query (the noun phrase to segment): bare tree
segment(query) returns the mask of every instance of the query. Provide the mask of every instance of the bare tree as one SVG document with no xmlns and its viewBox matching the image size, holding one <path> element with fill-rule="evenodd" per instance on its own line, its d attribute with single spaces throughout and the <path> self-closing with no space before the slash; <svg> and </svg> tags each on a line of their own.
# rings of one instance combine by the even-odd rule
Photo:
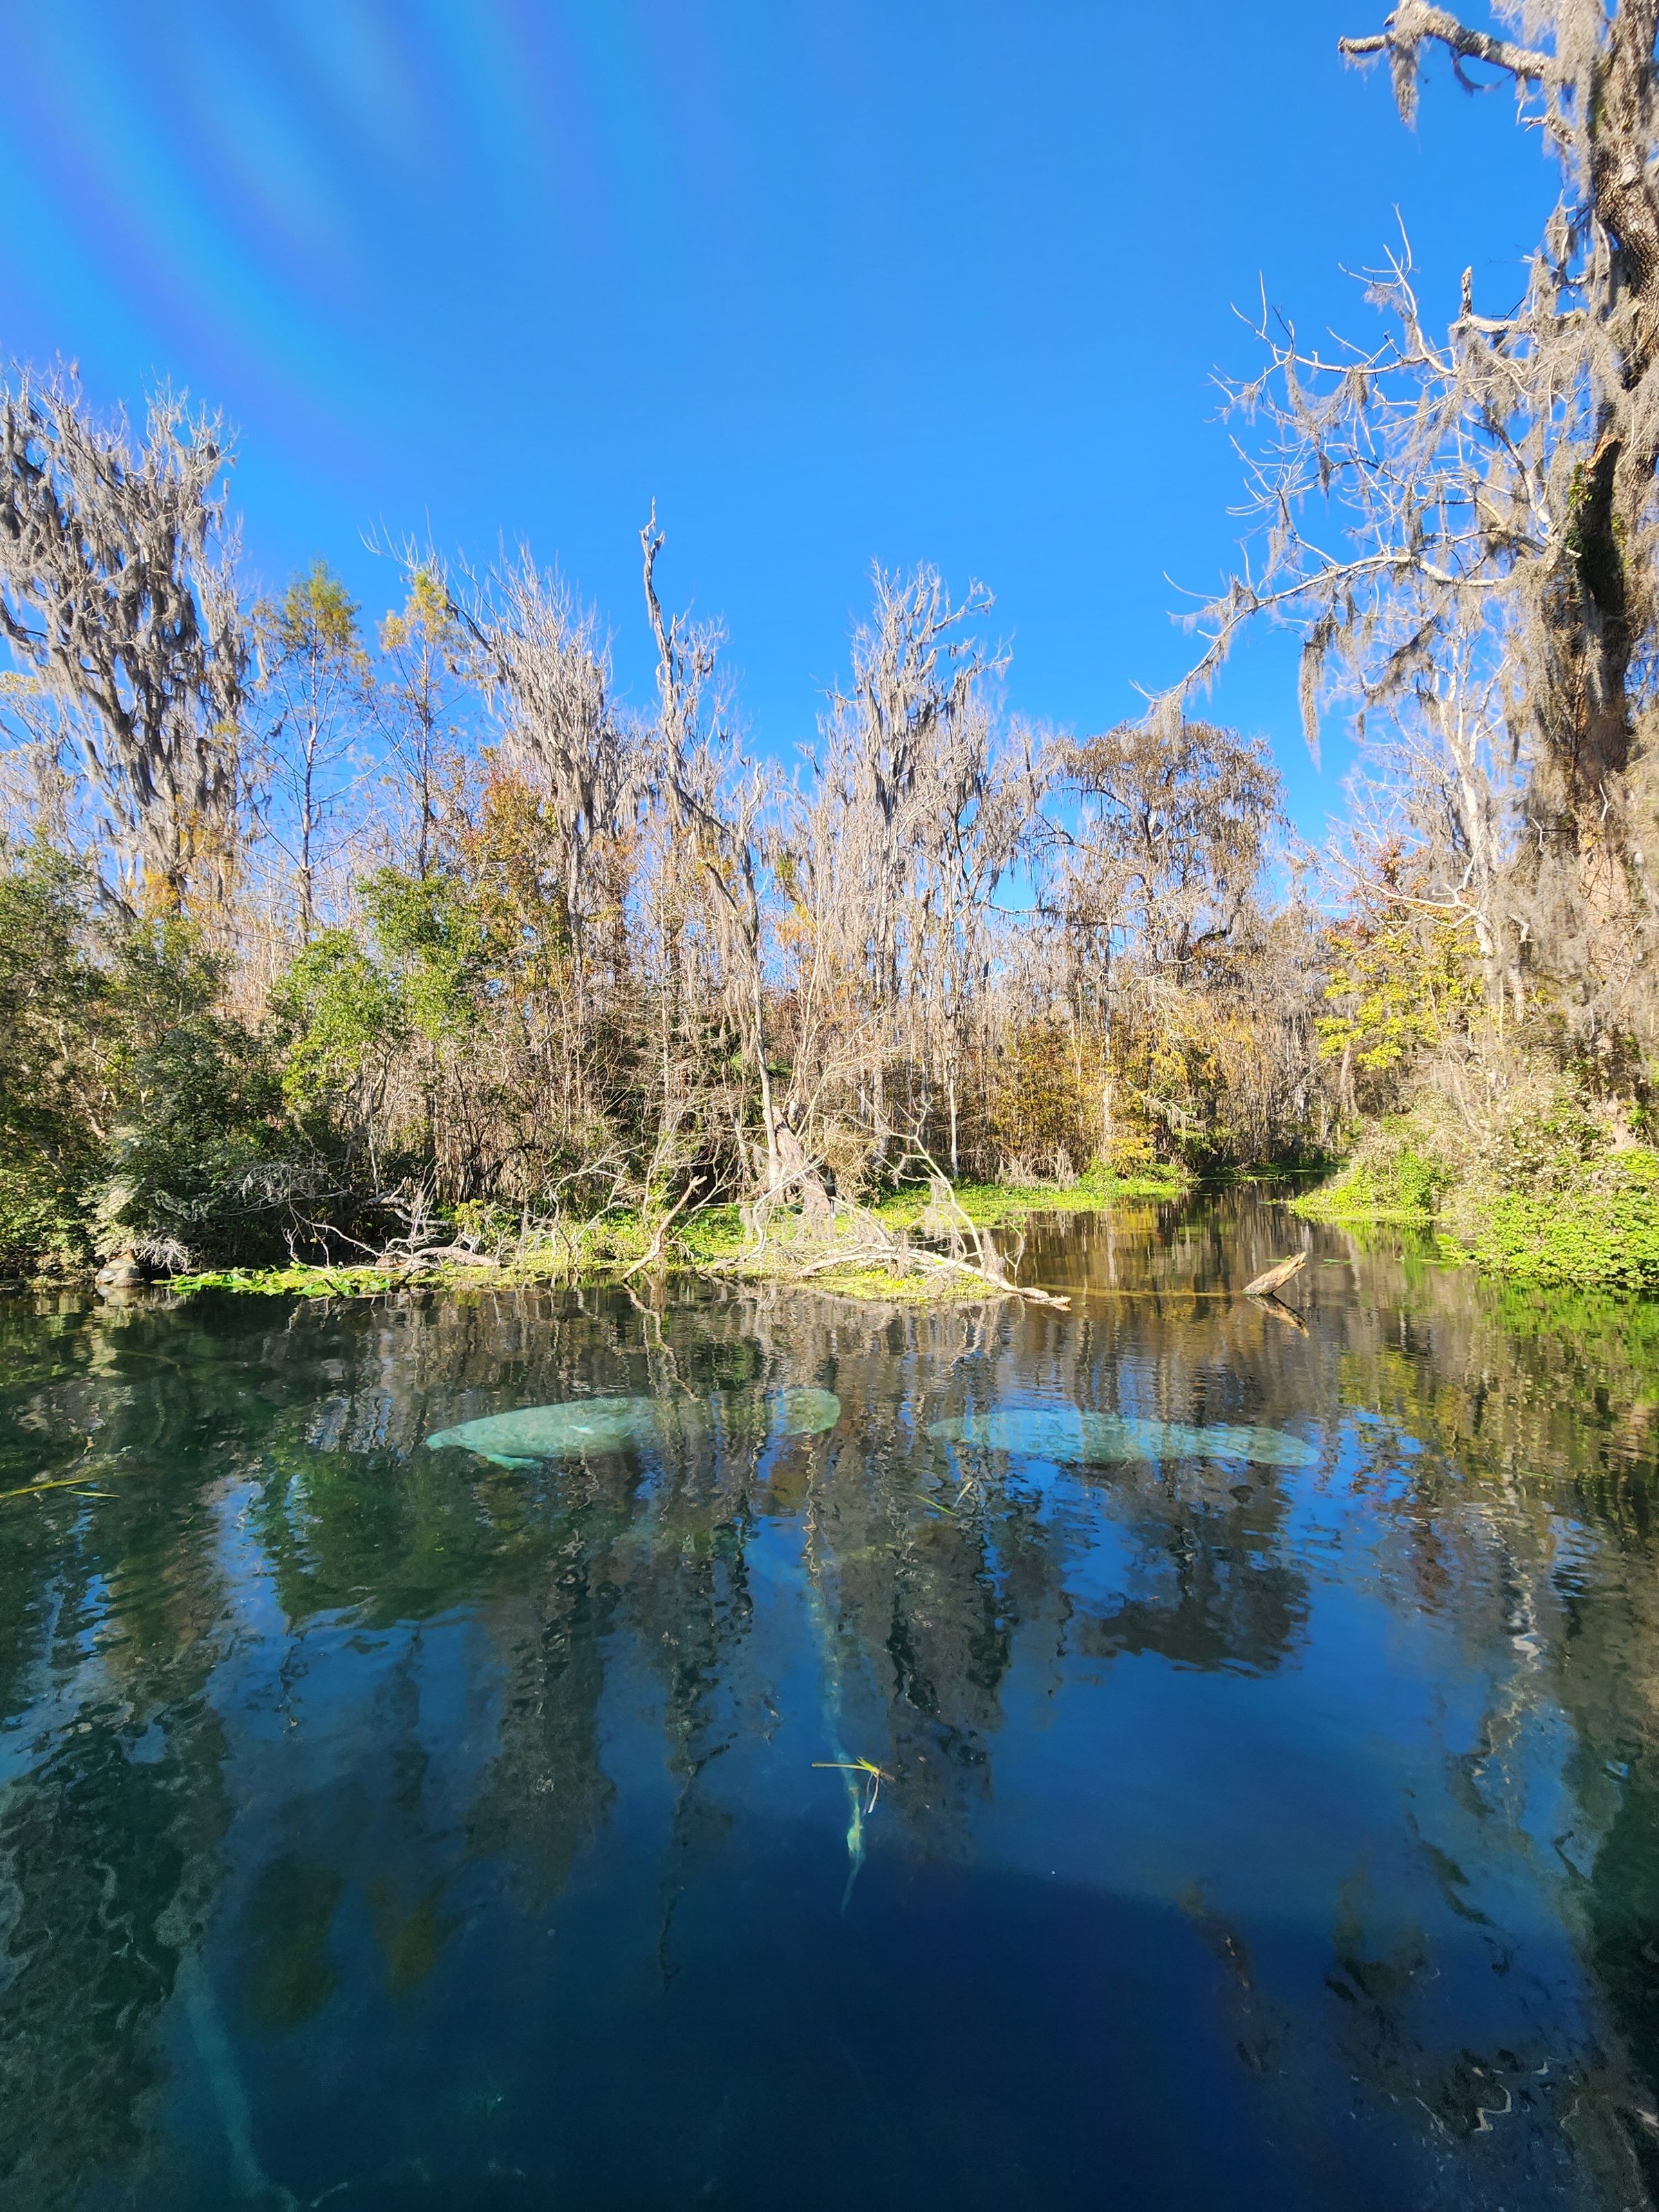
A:
<svg viewBox="0 0 1659 2212">
<path fill-rule="evenodd" d="M 987 973 L 986 910 L 1034 814 L 1039 787 L 1029 741 L 1001 731 L 981 693 L 985 679 L 1001 674 L 1006 658 L 988 653 L 967 625 L 990 611 L 991 595 L 975 584 L 955 604 L 938 572 L 924 567 L 907 580 L 875 569 L 875 610 L 854 635 L 852 685 L 831 698 L 806 804 L 799 810 L 787 842 L 789 880 L 805 954 L 796 991 L 800 1039 L 791 1115 L 799 1115 L 832 1065 L 855 1070 L 857 1120 L 870 1133 L 878 1162 L 905 1150 L 933 1109 L 934 1083 L 945 1091 L 953 1170 L 959 1164 L 959 1093 L 968 1013 Z M 842 1048 L 825 1060 L 834 1027 L 840 1026 Z"/>
<path fill-rule="evenodd" d="M 234 853 L 246 646 L 227 520 L 226 471 L 233 457 L 222 425 L 165 390 L 149 405 L 143 439 L 136 441 L 125 416 L 97 422 L 72 380 L 15 372 L 0 390 L 0 634 L 58 700 L 108 816 L 125 895 L 160 910 L 177 910 L 191 892 L 222 880 Z"/>
<path fill-rule="evenodd" d="M 797 1144 L 781 1132 L 769 1059 L 761 828 L 772 793 L 772 778 L 763 766 L 744 763 L 713 689 L 720 640 L 719 630 L 664 615 L 655 582 L 655 565 L 665 540 L 653 508 L 641 534 L 647 609 L 657 651 L 657 770 L 669 834 L 681 842 L 707 894 L 724 994 L 754 1073 L 764 1152 L 763 1194 L 770 1199 L 811 1170 Z"/>
<path fill-rule="evenodd" d="M 642 767 L 633 735 L 612 704 L 609 651 L 592 610 L 578 605 L 560 579 L 540 572 L 523 550 L 517 562 L 490 578 L 485 600 L 462 617 L 477 649 L 481 674 L 501 734 L 503 757 L 543 795 L 563 911 L 579 975 L 595 909 L 608 896 L 600 860 L 604 848 L 624 834 L 641 787 Z"/>
<path fill-rule="evenodd" d="M 1646 705 L 1656 611 L 1654 472 L 1659 459 L 1659 120 L 1654 66 L 1659 0 L 1529 0 L 1500 11 L 1543 45 L 1528 45 L 1466 27 L 1447 9 L 1407 0 L 1379 33 L 1340 40 L 1340 51 L 1356 60 L 1387 55 L 1402 118 L 1413 119 L 1425 46 L 1446 52 L 1461 82 L 1473 60 L 1513 81 L 1525 111 L 1541 122 L 1562 162 L 1565 188 L 1535 259 L 1526 300 L 1509 316 L 1476 316 L 1467 273 L 1462 311 L 1442 362 L 1462 371 L 1483 477 L 1505 498 L 1471 502 L 1472 541 L 1489 576 L 1516 573 L 1528 676 L 1541 687 L 1531 709 L 1538 733 L 1573 805 L 1592 805 L 1628 760 L 1635 714 Z"/>
<path fill-rule="evenodd" d="M 1064 935 L 1066 994 L 1081 1084 L 1091 1065 L 1099 1073 L 1101 1142 L 1109 1149 L 1115 1135 L 1114 1101 L 1128 1061 L 1147 1056 L 1131 1048 L 1138 1033 L 1158 1036 L 1168 1068 L 1186 1063 L 1183 1039 L 1196 1013 L 1211 1040 L 1220 1035 L 1215 993 L 1226 996 L 1243 970 L 1259 985 L 1267 966 L 1258 899 L 1273 841 L 1284 826 L 1281 782 L 1262 741 L 1186 717 L 1119 726 L 1096 738 L 1060 748 L 1056 769 L 1076 800 L 1076 812 L 1057 823 L 1055 861 L 1044 905 Z M 1188 1116 L 1166 1082 L 1158 1085 L 1162 1117 L 1174 1128 Z"/>
<path fill-rule="evenodd" d="M 373 673 L 359 634 L 357 609 L 339 579 L 319 559 L 305 574 L 293 579 L 280 599 L 255 608 L 254 635 L 263 690 L 274 716 L 268 739 L 274 772 L 285 799 L 279 822 L 266 825 L 288 850 L 294 871 L 301 940 L 309 942 L 316 921 L 318 867 L 326 827 L 349 796 L 341 787 L 342 772 L 358 753 L 371 708 Z"/>
<path fill-rule="evenodd" d="M 1359 763 L 1348 781 L 1346 817 L 1327 848 L 1325 868 L 1344 898 L 1382 909 L 1394 907 L 1416 914 L 1431 927 L 1437 922 L 1468 925 L 1479 949 L 1488 1006 L 1501 1018 L 1505 1005 L 1520 1018 L 1530 1002 L 1527 957 L 1536 905 L 1525 853 L 1525 769 L 1513 721 L 1505 711 L 1499 675 L 1480 652 L 1479 640 L 1449 639 L 1441 661 L 1392 715 L 1362 730 Z M 1403 881 L 1407 863 L 1413 883 L 1408 892 Z"/>
<path fill-rule="evenodd" d="M 1510 840 L 1529 899 L 1528 957 L 1556 974 L 1581 1032 L 1632 1019 L 1629 963 L 1608 958 L 1610 945 L 1645 944 L 1653 920 L 1634 812 L 1659 643 L 1654 473 L 1659 459 L 1659 202 L 1654 53 L 1659 0 L 1545 0 L 1500 12 L 1522 35 L 1513 39 L 1466 26 L 1445 9 L 1406 0 L 1379 33 L 1340 42 L 1351 58 L 1387 56 L 1402 114 L 1412 117 L 1425 56 L 1439 50 L 1462 80 L 1509 81 L 1559 156 L 1564 185 L 1518 301 L 1478 313 L 1466 271 L 1459 313 L 1442 334 L 1425 321 L 1408 249 L 1394 253 L 1368 283 L 1382 330 L 1371 342 L 1306 342 L 1291 323 L 1260 316 L 1267 367 L 1228 395 L 1267 432 L 1249 467 L 1252 538 L 1246 564 L 1201 617 L 1208 647 L 1178 698 L 1212 675 L 1243 624 L 1260 618 L 1290 622 L 1303 636 L 1303 702 L 1311 737 L 1322 698 L 1343 698 L 1370 722 L 1398 717 L 1419 733 L 1446 732 L 1449 692 L 1492 701 L 1524 762 L 1524 831 Z"/>
<path fill-rule="evenodd" d="M 441 798 L 459 743 L 467 633 L 451 598 L 442 566 L 431 553 L 419 554 L 406 552 L 407 589 L 404 605 L 383 617 L 379 639 L 384 665 L 372 697 L 374 712 L 410 818 L 406 846 L 411 848 L 415 874 L 424 881 L 434 864 L 441 818 Z"/>
<path fill-rule="evenodd" d="M 1069 920 L 1098 940 L 1109 964 L 1113 944 L 1132 947 L 1141 960 L 1177 979 L 1232 939 L 1261 879 L 1271 835 L 1282 824 L 1282 786 L 1264 743 L 1204 722 L 1183 720 L 1174 729 L 1124 723 L 1104 735 L 1066 749 L 1065 769 L 1083 800 L 1082 817 L 1070 845 Z"/>
<path fill-rule="evenodd" d="M 530 834 L 526 859 L 553 913 L 546 950 L 557 1012 L 560 1084 L 567 1126 L 588 1121 L 597 1051 L 595 967 L 607 951 L 613 986 L 626 966 L 626 910 L 630 888 L 632 832 L 647 785 L 641 744 L 612 700 L 609 650 L 592 611 L 578 605 L 559 578 L 543 573 L 523 548 L 516 560 L 489 574 L 466 605 L 450 600 L 456 624 L 470 641 L 472 668 L 482 686 L 498 738 L 490 752 L 491 776 L 517 791 Z"/>
</svg>

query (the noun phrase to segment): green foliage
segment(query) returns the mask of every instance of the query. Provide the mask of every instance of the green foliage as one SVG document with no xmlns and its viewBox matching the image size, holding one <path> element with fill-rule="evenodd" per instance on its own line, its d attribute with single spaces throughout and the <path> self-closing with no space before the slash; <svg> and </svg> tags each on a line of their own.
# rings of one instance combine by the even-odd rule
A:
<svg viewBox="0 0 1659 2212">
<path fill-rule="evenodd" d="M 327 1209 L 317 1180 L 325 1164 L 299 1116 L 348 1079 L 399 1022 L 393 989 L 347 937 L 325 935 L 299 957 L 278 994 L 277 1018 L 263 1035 L 223 1011 L 223 969 L 189 925 L 176 919 L 92 927 L 83 876 L 63 857 L 34 851 L 0 855 L 0 1272 L 86 1267 L 100 1252 L 132 1251 L 158 1266 L 223 1265 L 274 1258 L 285 1251 L 285 1230 Z"/>
<path fill-rule="evenodd" d="M 362 658 L 358 626 L 359 606 L 351 600 L 342 580 L 319 557 L 306 574 L 291 580 L 280 601 L 266 613 L 278 649 L 290 656 L 345 660 Z"/>
<path fill-rule="evenodd" d="M 106 985 L 82 952 L 83 880 L 66 859 L 33 848 L 0 868 L 0 1270 L 33 1269 L 44 1261 L 72 1262 L 88 1253 L 88 1192 L 100 1161 L 96 1125 L 103 1092 L 94 1038 Z"/>
<path fill-rule="evenodd" d="M 1119 1176 L 1097 1162 L 1079 1178 L 1066 1184 L 1022 1185 L 1002 1183 L 967 1182 L 955 1188 L 954 1200 L 974 1226 L 994 1229 L 1025 1219 L 1034 1213 L 1092 1211 L 1127 1198 L 1175 1198 L 1192 1186 L 1182 1168 L 1172 1164 L 1143 1174 Z M 911 1225 L 931 1205 L 931 1195 L 926 1187 L 908 1188 L 874 1204 L 870 1210 L 890 1229 Z"/>
<path fill-rule="evenodd" d="M 1449 1253 L 1490 1271 L 1544 1285 L 1578 1284 L 1631 1291 L 1659 1291 L 1659 1152 L 1636 1147 L 1607 1159 L 1569 1191 L 1502 1190 L 1460 1194 L 1442 1241 Z"/>
<path fill-rule="evenodd" d="M 1310 1218 L 1412 1221 L 1430 1219 L 1453 1179 L 1450 1169 L 1423 1150 L 1419 1135 L 1407 1118 L 1392 1117 L 1369 1131 L 1358 1155 L 1331 1182 L 1295 1201 L 1295 1210 Z"/>
<path fill-rule="evenodd" d="M 1392 1069 L 1422 1048 L 1432 1047 L 1480 1016 L 1485 1002 L 1473 929 L 1466 922 L 1437 921 L 1425 927 L 1414 915 L 1402 914 L 1374 926 L 1351 925 L 1332 933 L 1335 960 L 1324 997 L 1340 1011 L 1315 1021 L 1320 1055 L 1328 1059 L 1349 1052 L 1358 1066 L 1372 1072 Z"/>
<path fill-rule="evenodd" d="M 467 885 L 453 872 L 437 872 L 422 878 L 383 868 L 362 888 L 380 945 L 398 969 L 404 998 L 414 1025 L 429 1042 L 439 1043 L 463 1036 L 473 1026 L 486 979 L 488 933 Z"/>
<path fill-rule="evenodd" d="M 284 1052 L 281 1079 L 283 1098 L 291 1109 L 301 1111 L 337 1100 L 404 1038 L 408 1028 L 407 1012 L 397 981 L 375 963 L 349 931 L 333 929 L 323 932 L 296 956 L 271 994 L 270 1005 Z"/>
<path fill-rule="evenodd" d="M 477 1250 L 501 1250 L 519 1242 L 522 1217 L 488 1200 L 468 1200 L 459 1202 L 453 1210 L 456 1237 Z"/>
<path fill-rule="evenodd" d="M 0 1274 L 34 1273 L 53 1267 L 74 1266 L 85 1259 L 90 1246 L 85 1202 L 85 1176 L 56 1164 L 37 1159 L 0 1164 Z"/>
<path fill-rule="evenodd" d="M 1431 1098 L 1368 1129 L 1349 1166 L 1324 1188 L 1294 1201 L 1297 1212 L 1322 1219 L 1433 1224 L 1442 1255 L 1522 1282 L 1659 1291 L 1659 1152 L 1643 1146 L 1613 1147 L 1607 1129 L 1569 1084 L 1557 1075 L 1513 1069 L 1498 1103 L 1472 1122 Z"/>
<path fill-rule="evenodd" d="M 297 1264 L 264 1268 L 226 1268 L 199 1271 L 173 1277 L 171 1288 L 186 1296 L 205 1290 L 222 1290 L 252 1295 L 282 1295 L 313 1297 L 378 1296 L 407 1285 L 408 1276 L 365 1266 L 340 1267 Z"/>
<path fill-rule="evenodd" d="M 734 1205 L 726 1204 L 705 1206 L 681 1217 L 672 1234 L 672 1245 L 677 1255 L 697 1265 L 734 1257 L 743 1249 L 747 1238 L 740 1208 Z"/>
<path fill-rule="evenodd" d="M 281 1085 L 263 1039 L 216 1011 L 222 982 L 220 969 L 185 924 L 171 921 L 136 927 L 122 940 L 109 988 L 120 1018 L 108 1075 L 118 1107 L 105 1152 L 106 1174 L 95 1205 L 97 1243 L 102 1250 L 130 1249 L 163 1265 L 261 1256 L 275 1242 L 282 1205 L 293 1180 L 280 1151 Z"/>
</svg>

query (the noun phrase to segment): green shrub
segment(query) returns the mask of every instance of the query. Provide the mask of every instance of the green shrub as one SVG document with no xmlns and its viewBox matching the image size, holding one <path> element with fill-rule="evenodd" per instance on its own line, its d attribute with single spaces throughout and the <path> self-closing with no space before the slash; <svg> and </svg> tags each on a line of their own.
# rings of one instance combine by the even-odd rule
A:
<svg viewBox="0 0 1659 2212">
<path fill-rule="evenodd" d="M 1443 1097 L 1424 1096 L 1410 1111 L 1369 1128 L 1347 1167 L 1326 1187 L 1296 1202 L 1296 1211 L 1318 1219 L 1434 1224 L 1444 1255 L 1522 1281 L 1659 1291 L 1659 1151 L 1639 1146 L 1615 1149 L 1608 1130 L 1561 1075 L 1528 1065 L 1516 1071 L 1481 1116 L 1455 1112 Z"/>
<path fill-rule="evenodd" d="M 185 925 L 168 922 L 135 928 L 123 939 L 109 986 L 118 1028 L 108 1078 L 117 1103 L 95 1206 L 96 1240 L 100 1251 L 131 1249 L 152 1262 L 175 1267 L 259 1260 L 284 1251 L 281 1231 L 294 1195 L 297 1170 L 283 1153 L 281 1084 L 264 1040 L 215 1011 L 222 987 L 219 968 Z"/>
<path fill-rule="evenodd" d="M 488 933 L 465 884 L 456 877 L 438 872 L 421 878 L 384 868 L 361 887 L 380 945 L 399 971 L 404 998 L 415 1026 L 434 1044 L 465 1033 L 476 1018 L 477 995 L 485 985 Z"/>
<path fill-rule="evenodd" d="M 99 1027 L 108 1001 L 106 979 L 88 960 L 83 947 L 85 881 L 69 860 L 36 848 L 11 853 L 0 847 L 0 1271 L 11 1274 L 88 1257 L 90 1194 L 101 1165 L 97 1126 L 106 1105 Z"/>
<path fill-rule="evenodd" d="M 1611 1156 L 1585 1174 L 1576 1188 L 1492 1190 L 1477 1186 L 1459 1190 L 1445 1213 L 1442 1241 L 1451 1255 L 1468 1258 L 1489 1271 L 1542 1284 L 1581 1284 L 1635 1291 L 1659 1291 L 1659 1152 L 1637 1148 Z"/>
<path fill-rule="evenodd" d="M 295 957 L 271 993 L 270 1008 L 283 1060 L 281 1084 L 285 1102 L 297 1111 L 337 1104 L 401 1041 L 409 1028 L 406 1011 L 396 982 L 375 964 L 350 931 L 333 929 L 322 933 Z"/>
<path fill-rule="evenodd" d="M 52 1163 L 39 1158 L 0 1163 L 0 1274 L 33 1273 L 49 1267 L 74 1267 L 86 1261 L 89 1252 L 87 1175 L 54 1170 Z"/>
<path fill-rule="evenodd" d="M 1424 1220 L 1431 1218 L 1455 1178 L 1452 1168 L 1425 1143 L 1423 1134 L 1407 1117 L 1392 1117 L 1367 1132 L 1353 1160 L 1331 1182 L 1297 1202 L 1297 1210 L 1313 1218 Z"/>
</svg>

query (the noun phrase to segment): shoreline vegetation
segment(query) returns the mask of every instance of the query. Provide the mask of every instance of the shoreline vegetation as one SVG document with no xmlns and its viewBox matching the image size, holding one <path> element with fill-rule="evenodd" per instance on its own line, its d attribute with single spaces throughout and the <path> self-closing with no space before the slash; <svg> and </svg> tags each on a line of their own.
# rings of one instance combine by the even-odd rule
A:
<svg viewBox="0 0 1659 2212">
<path fill-rule="evenodd" d="M 1484 1273 L 1538 1284 L 1659 1294 L 1659 1151 L 1632 1140 L 1611 1148 L 1598 1130 L 1575 1127 L 1571 1115 L 1559 1115 L 1546 1132 L 1516 1133 L 1530 1158 L 1493 1160 L 1441 1118 L 1420 1111 L 1388 1119 L 1367 1133 L 1356 1154 L 1328 1182 L 1291 1200 L 1291 1210 L 1304 1219 L 1340 1226 L 1382 1225 L 1418 1230 L 1433 1238 L 1438 1257 L 1449 1265 L 1474 1265 Z"/>
<path fill-rule="evenodd" d="M 1279 1185 L 1288 1210 L 1304 1221 L 1352 1229 L 1382 1228 L 1419 1232 L 1441 1263 L 1547 1288 L 1572 1287 L 1659 1295 L 1659 1152 L 1640 1146 L 1557 1159 L 1541 1189 L 1504 1188 L 1464 1162 L 1462 1176 L 1435 1155 L 1432 1136 L 1407 1115 L 1381 1124 L 1346 1163 L 1243 1169 L 1201 1179 L 1175 1164 L 1116 1176 L 1095 1168 L 1074 1182 L 911 1185 L 866 1205 L 841 1206 L 804 1234 L 800 1209 L 785 1209 L 761 1235 L 748 1208 L 716 1204 L 655 1226 L 635 1210 L 617 1208 L 594 1218 L 538 1223 L 512 1234 L 504 1220 L 476 1225 L 465 1240 L 355 1261 L 230 1267 L 151 1275 L 86 1265 L 0 1279 L 0 1291 L 86 1287 L 155 1289 L 186 1297 L 211 1289 L 246 1295 L 365 1298 L 410 1288 L 478 1291 L 560 1285 L 627 1284 L 645 1274 L 812 1288 L 826 1295 L 908 1304 L 954 1304 L 1012 1295 L 1065 1304 L 1007 1277 L 1021 1254 L 998 1239 L 1040 1215 L 1105 1211 L 1122 1202 L 1171 1202 L 1224 1185 Z M 1321 1178 L 1311 1190 L 1292 1188 L 1304 1177 Z"/>
<path fill-rule="evenodd" d="M 791 1211 L 763 1233 L 738 1205 L 706 1207 L 658 1235 L 636 1212 L 618 1212 L 586 1222 L 548 1224 L 495 1249 L 443 1249 L 392 1264 L 234 1268 L 173 1276 L 158 1285 L 184 1296 L 210 1289 L 269 1295 L 371 1297 L 410 1285 L 476 1290 L 557 1283 L 628 1282 L 647 1270 L 735 1282 L 808 1285 L 827 1295 L 911 1304 L 945 1303 L 1012 1295 L 1065 1304 L 1006 1278 L 1014 1258 L 995 1237 L 1038 1214 L 1097 1211 L 1124 1200 L 1173 1200 L 1190 1193 L 1192 1179 L 1173 1170 L 1120 1176 L 1092 1173 L 1070 1184 L 981 1184 L 910 1187 L 864 1206 L 846 1206 L 803 1237 L 801 1214 Z"/>
<path fill-rule="evenodd" d="M 1644 1151 L 1620 1164 L 1620 1172 L 1569 1197 L 1464 1188 L 1440 1208 L 1390 1201 L 1358 1163 L 1345 1164 L 1316 1189 L 1286 1198 L 1291 1211 L 1304 1220 L 1335 1227 L 1415 1230 L 1431 1238 L 1440 1263 L 1543 1287 L 1577 1287 L 1659 1296 L 1659 1154 Z M 866 1212 L 898 1239 L 891 1258 L 815 1248 L 807 1255 L 787 1243 L 755 1252 L 735 1206 L 714 1207 L 667 1236 L 653 1264 L 662 1274 L 812 1288 L 826 1295 L 913 1304 L 959 1303 L 1005 1295 L 1041 1296 L 970 1262 L 964 1269 L 928 1264 L 940 1257 L 932 1242 L 913 1242 L 904 1234 L 926 1211 L 926 1201 L 907 1192 Z M 563 1283 L 627 1282 L 644 1273 L 652 1237 L 636 1213 L 553 1229 L 511 1249 L 400 1263 L 227 1269 L 161 1279 L 156 1286 L 185 1296 L 205 1289 L 307 1297 L 373 1297 L 407 1286 L 473 1291 Z M 973 1186 L 956 1194 L 975 1229 L 1001 1230 L 1042 1213 L 1104 1211 L 1120 1201 L 1177 1200 L 1200 1188 L 1189 1178 L 1091 1178 L 1073 1186 Z M 1273 1182 L 1312 1170 L 1260 1171 L 1229 1179 L 1243 1183 Z"/>
</svg>

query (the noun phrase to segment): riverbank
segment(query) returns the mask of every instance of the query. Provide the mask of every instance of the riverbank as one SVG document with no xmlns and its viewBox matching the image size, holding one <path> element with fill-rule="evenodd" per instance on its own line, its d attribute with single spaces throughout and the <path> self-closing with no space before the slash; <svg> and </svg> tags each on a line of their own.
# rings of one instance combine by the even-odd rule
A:
<svg viewBox="0 0 1659 2212">
<path fill-rule="evenodd" d="M 553 1224 L 509 1248 L 466 1253 L 448 1246 L 439 1254 L 391 1264 L 383 1260 L 356 1266 L 295 1265 L 201 1272 L 165 1279 L 165 1287 L 185 1296 L 208 1290 L 312 1298 L 375 1297 L 413 1285 L 439 1289 L 483 1291 L 559 1283 L 622 1281 L 655 1269 L 736 1281 L 810 1284 L 819 1291 L 855 1298 L 927 1304 L 981 1298 L 1001 1289 L 968 1257 L 952 1261 L 931 1249 L 953 1228 L 994 1232 L 1013 1229 L 1038 1213 L 1096 1212 L 1120 1201 L 1176 1200 L 1192 1187 L 1177 1170 L 1121 1178 L 1093 1173 L 1067 1185 L 979 1183 L 956 1188 L 944 1209 L 927 1188 L 905 1188 L 860 1209 L 843 1235 L 844 1256 L 837 1256 L 834 1238 L 805 1243 L 785 1233 L 757 1246 L 737 1206 L 708 1206 L 672 1224 L 653 1245 L 654 1227 L 636 1212 L 617 1212 L 587 1221 Z M 872 1260 L 870 1243 L 896 1248 Z M 856 1222 L 875 1224 L 869 1236 L 860 1236 Z"/>
<path fill-rule="evenodd" d="M 1370 1130 L 1354 1158 L 1327 1183 L 1291 1202 L 1301 1218 L 1337 1225 L 1388 1224 L 1417 1228 L 1431 1236 L 1443 1260 L 1520 1281 L 1659 1294 L 1659 1151 L 1639 1144 L 1609 1145 L 1578 1128 L 1552 1128 L 1496 1160 L 1475 1149 L 1461 1158 L 1441 1128 L 1407 1115 Z"/>
</svg>

